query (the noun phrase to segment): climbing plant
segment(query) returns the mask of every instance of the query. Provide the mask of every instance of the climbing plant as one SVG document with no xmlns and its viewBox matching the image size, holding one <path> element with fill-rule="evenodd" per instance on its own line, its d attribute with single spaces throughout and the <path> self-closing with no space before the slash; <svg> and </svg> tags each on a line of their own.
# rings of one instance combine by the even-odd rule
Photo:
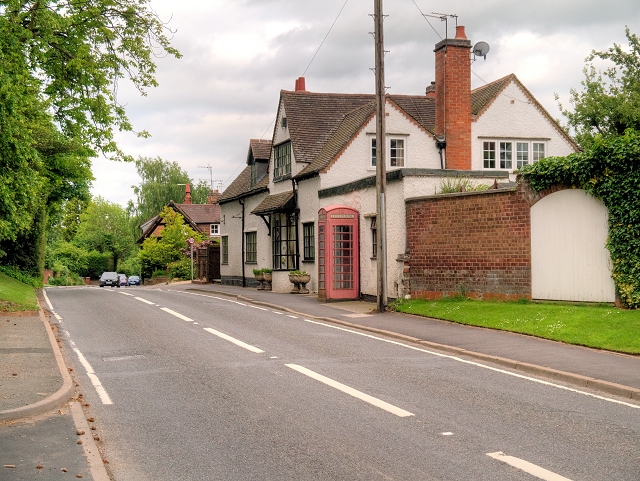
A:
<svg viewBox="0 0 640 481">
<path fill-rule="evenodd" d="M 609 232 L 606 246 L 610 253 L 612 264 L 612 275 L 620 300 L 627 308 L 640 308 L 640 132 L 632 129 L 627 129 L 623 135 L 606 137 L 596 136 L 590 146 L 584 151 L 564 157 L 551 157 L 543 159 L 532 165 L 527 165 L 518 171 L 534 190 L 538 192 L 555 185 L 584 189 L 595 197 L 602 200 L 609 212 L 608 223 Z"/>
</svg>

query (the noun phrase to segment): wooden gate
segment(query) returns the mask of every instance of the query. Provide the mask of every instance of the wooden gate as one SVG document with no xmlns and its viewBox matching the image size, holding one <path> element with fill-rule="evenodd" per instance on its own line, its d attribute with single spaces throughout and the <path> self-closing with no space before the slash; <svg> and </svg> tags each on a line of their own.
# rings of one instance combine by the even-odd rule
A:
<svg viewBox="0 0 640 481">
<path fill-rule="evenodd" d="M 219 244 L 210 244 L 209 246 L 198 248 L 196 252 L 197 260 L 197 266 L 198 278 L 206 280 L 208 282 L 213 282 L 214 279 L 220 279 L 220 248 Z"/>
</svg>

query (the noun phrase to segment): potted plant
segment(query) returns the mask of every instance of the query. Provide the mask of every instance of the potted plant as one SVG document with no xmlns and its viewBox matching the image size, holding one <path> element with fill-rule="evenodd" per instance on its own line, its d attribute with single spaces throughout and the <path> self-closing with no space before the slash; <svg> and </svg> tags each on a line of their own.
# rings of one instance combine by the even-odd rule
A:
<svg viewBox="0 0 640 481">
<path fill-rule="evenodd" d="M 295 293 L 308 294 L 310 290 L 306 289 L 306 285 L 310 280 L 310 275 L 304 271 L 294 270 L 295 271 L 290 271 L 289 276 L 290 281 L 294 284 L 294 288 L 292 289 L 291 293 Z"/>
<path fill-rule="evenodd" d="M 272 269 L 267 268 L 263 268 L 262 271 L 263 276 L 265 284 L 264 290 L 268 291 L 272 291 Z"/>
<path fill-rule="evenodd" d="M 253 273 L 255 277 L 259 284 L 258 288 L 256 289 L 261 290 L 265 290 L 264 281 L 264 277 L 262 269 L 253 269 Z"/>
</svg>

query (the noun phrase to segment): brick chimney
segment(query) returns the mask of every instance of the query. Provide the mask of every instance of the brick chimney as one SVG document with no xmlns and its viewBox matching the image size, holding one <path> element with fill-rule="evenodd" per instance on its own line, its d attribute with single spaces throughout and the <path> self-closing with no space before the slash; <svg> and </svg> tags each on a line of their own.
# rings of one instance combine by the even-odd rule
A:
<svg viewBox="0 0 640 481">
<path fill-rule="evenodd" d="M 305 77 L 300 77 L 296 79 L 295 84 L 295 91 L 304 91 L 306 90 L 305 81 Z"/>
<path fill-rule="evenodd" d="M 217 190 L 210 190 L 207 199 L 207 204 L 217 204 L 220 194 Z"/>
<path fill-rule="evenodd" d="M 437 43 L 434 50 L 435 54 L 435 65 L 436 81 L 435 86 L 436 108 L 436 118 L 435 129 L 437 138 L 443 138 L 446 143 L 445 153 L 446 169 L 471 170 L 471 63 L 470 56 L 471 42 L 466 38 L 464 26 L 456 26 L 456 39 L 444 39 Z"/>
<path fill-rule="evenodd" d="M 190 190 L 190 185 L 188 182 L 185 187 L 185 197 L 183 203 L 186 204 L 192 204 L 192 200 Z"/>
</svg>

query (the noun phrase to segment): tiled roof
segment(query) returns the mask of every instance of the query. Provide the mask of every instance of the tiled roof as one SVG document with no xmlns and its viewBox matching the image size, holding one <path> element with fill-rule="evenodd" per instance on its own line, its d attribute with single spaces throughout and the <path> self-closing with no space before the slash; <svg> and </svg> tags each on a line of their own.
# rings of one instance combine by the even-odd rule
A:
<svg viewBox="0 0 640 481">
<path fill-rule="evenodd" d="M 507 76 L 475 89 L 471 93 L 472 115 L 476 116 L 484 110 L 510 82 L 516 78 L 514 74 L 511 74 Z"/>
<path fill-rule="evenodd" d="M 253 154 L 254 159 L 259 160 L 264 160 L 268 161 L 270 158 L 272 144 L 271 140 L 255 139 L 250 139 L 250 148 Z"/>
<path fill-rule="evenodd" d="M 267 190 L 269 179 L 268 173 L 256 184 L 252 188 L 251 183 L 251 167 L 247 166 L 225 190 L 221 195 L 218 201 L 220 204 L 259 193 Z"/>
<path fill-rule="evenodd" d="M 220 206 L 217 204 L 174 204 L 180 210 L 183 215 L 196 224 L 219 223 L 220 221 Z"/>
<path fill-rule="evenodd" d="M 262 214 L 271 212 L 286 208 L 289 201 L 293 199 L 294 195 L 294 191 L 289 191 L 277 194 L 269 195 L 250 213 L 255 214 Z"/>
<path fill-rule="evenodd" d="M 375 101 L 366 104 L 345 115 L 334 133 L 321 150 L 319 155 L 296 176 L 296 178 L 302 178 L 326 168 L 341 151 L 364 124 L 374 115 L 376 107 Z"/>
<path fill-rule="evenodd" d="M 346 114 L 369 103 L 374 99 L 374 95 L 360 94 L 343 94 L 317 93 L 305 91 L 292 92 L 288 91 L 281 91 L 281 97 L 283 101 L 286 114 L 288 127 L 294 155 L 296 161 L 311 162 L 315 160 L 340 125 Z"/>
<path fill-rule="evenodd" d="M 400 95 L 389 95 L 389 99 L 392 101 L 423 128 L 429 132 L 435 135 L 435 99 L 430 97 L 422 96 Z"/>
</svg>

